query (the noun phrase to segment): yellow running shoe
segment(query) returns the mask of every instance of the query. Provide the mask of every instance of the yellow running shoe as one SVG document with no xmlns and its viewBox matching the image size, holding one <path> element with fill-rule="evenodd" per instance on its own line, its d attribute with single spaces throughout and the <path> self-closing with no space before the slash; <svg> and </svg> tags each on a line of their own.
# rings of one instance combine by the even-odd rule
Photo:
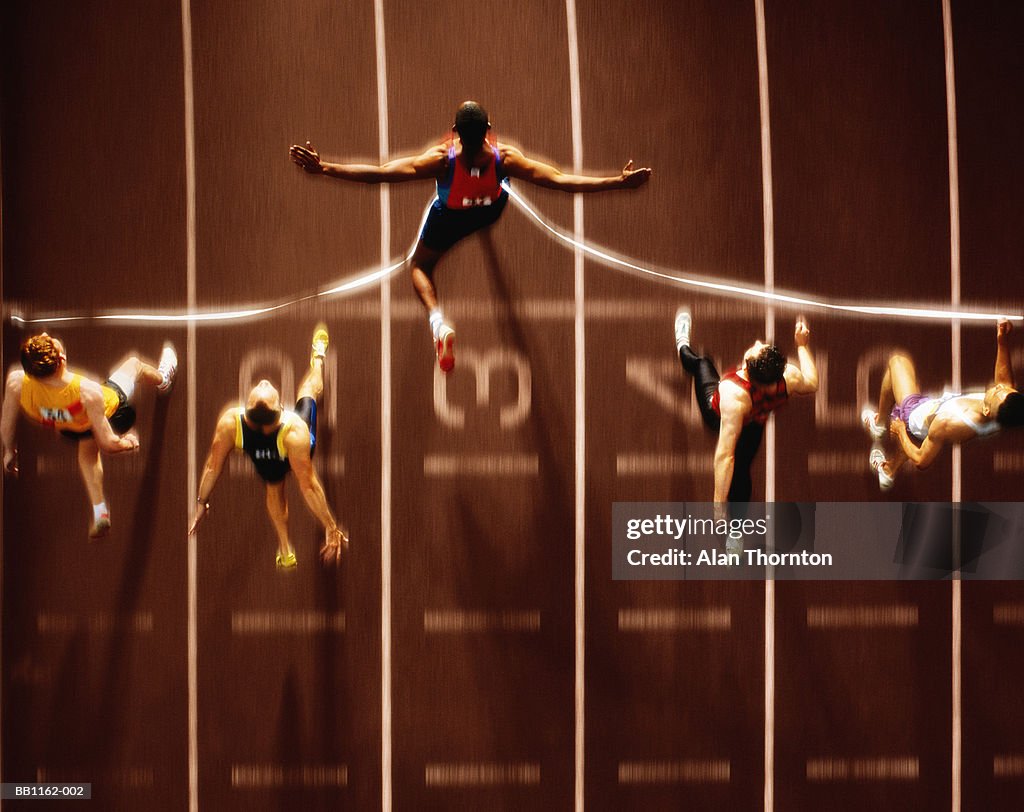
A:
<svg viewBox="0 0 1024 812">
<path fill-rule="evenodd" d="M 324 360 L 329 344 L 329 336 L 326 324 L 319 322 L 314 331 L 311 346 L 311 354 L 310 365 L 313 367 L 317 358 Z"/>
<path fill-rule="evenodd" d="M 284 556 L 279 552 L 276 556 L 276 566 L 280 569 L 294 569 L 297 565 L 297 560 L 293 551 Z"/>
</svg>

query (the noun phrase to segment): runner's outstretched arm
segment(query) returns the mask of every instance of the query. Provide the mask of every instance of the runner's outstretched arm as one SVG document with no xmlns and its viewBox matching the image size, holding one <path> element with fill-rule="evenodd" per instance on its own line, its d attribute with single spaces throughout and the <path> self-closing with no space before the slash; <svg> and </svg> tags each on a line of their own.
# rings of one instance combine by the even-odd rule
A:
<svg viewBox="0 0 1024 812">
<path fill-rule="evenodd" d="M 794 340 L 797 346 L 797 351 L 799 367 L 791 364 L 787 365 L 784 374 L 788 391 L 793 394 L 800 395 L 814 394 L 818 387 L 818 375 L 814 359 L 809 347 L 810 332 L 805 321 L 801 317 L 796 323 L 794 334 Z"/>
<path fill-rule="evenodd" d="M 997 352 L 995 364 L 994 379 L 995 384 L 1003 384 L 1014 387 L 1014 381 L 1008 337 L 1012 329 L 1012 323 L 1008 320 L 1000 320 L 997 326 Z"/>
<path fill-rule="evenodd" d="M 652 173 L 650 168 L 633 169 L 633 160 L 628 161 L 619 175 L 600 177 L 568 174 L 551 165 L 529 158 L 516 148 L 503 145 L 501 149 L 503 167 L 510 177 L 521 179 L 542 187 L 568 192 L 591 192 L 637 188 L 648 181 Z"/>
<path fill-rule="evenodd" d="M 417 156 L 412 156 L 396 159 L 380 166 L 361 164 L 330 163 L 322 160 L 315 148 L 307 141 L 305 146 L 295 145 L 290 147 L 289 154 L 292 161 L 310 174 L 321 175 L 344 180 L 370 184 L 383 183 L 396 183 L 415 180 L 436 179 L 446 167 L 447 153 L 443 146 L 437 146 Z"/>
</svg>

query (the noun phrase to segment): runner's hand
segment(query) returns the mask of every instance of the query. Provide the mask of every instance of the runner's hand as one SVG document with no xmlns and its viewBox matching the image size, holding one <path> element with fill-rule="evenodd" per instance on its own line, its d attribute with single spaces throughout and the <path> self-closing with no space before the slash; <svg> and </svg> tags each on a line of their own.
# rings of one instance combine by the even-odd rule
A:
<svg viewBox="0 0 1024 812">
<path fill-rule="evenodd" d="M 895 437 L 899 438 L 901 435 L 906 433 L 906 427 L 903 421 L 898 418 L 891 417 L 889 427 L 890 431 Z"/>
<path fill-rule="evenodd" d="M 1012 321 L 1001 317 L 997 324 L 997 338 L 1001 339 L 1008 335 L 1012 330 Z"/>
<path fill-rule="evenodd" d="M 647 168 L 633 169 L 633 161 L 630 159 L 624 167 L 620 176 L 620 182 L 623 188 L 636 188 L 642 185 L 648 181 L 652 173 L 651 168 Z"/>
<path fill-rule="evenodd" d="M 292 145 L 289 151 L 290 159 L 307 172 L 314 174 L 321 174 L 323 170 L 320 157 L 318 153 L 311 143 L 307 141 L 304 147 L 299 145 Z"/>
<path fill-rule="evenodd" d="M 5 449 L 4 456 L 4 472 L 17 477 L 19 473 L 17 454 L 17 449 Z"/>
<path fill-rule="evenodd" d="M 339 563 L 341 555 L 342 549 L 347 549 L 348 545 L 348 538 L 342 529 L 337 527 L 332 530 L 325 530 L 325 540 L 320 550 L 321 562 L 326 565 Z"/>
<path fill-rule="evenodd" d="M 193 520 L 188 532 L 190 536 L 194 535 L 197 531 L 198 526 L 209 511 L 209 504 L 204 502 L 198 502 Z"/>
<path fill-rule="evenodd" d="M 803 317 L 798 317 L 795 327 L 794 340 L 798 347 L 807 346 L 809 342 L 810 332 L 806 322 Z"/>
</svg>

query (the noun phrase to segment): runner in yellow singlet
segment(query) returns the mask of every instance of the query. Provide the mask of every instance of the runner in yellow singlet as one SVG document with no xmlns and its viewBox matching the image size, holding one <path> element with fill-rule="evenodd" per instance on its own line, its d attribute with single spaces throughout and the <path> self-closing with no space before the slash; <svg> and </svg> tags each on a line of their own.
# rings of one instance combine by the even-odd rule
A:
<svg viewBox="0 0 1024 812">
<path fill-rule="evenodd" d="M 106 381 L 98 383 L 68 368 L 66 351 L 61 341 L 44 333 L 27 339 L 21 346 L 21 369 L 13 369 L 7 377 L 0 426 L 4 451 L 4 473 L 18 475 L 15 429 L 19 412 L 35 423 L 57 431 L 78 444 L 78 465 L 94 510 L 89 533 L 91 539 L 100 538 L 109 532 L 111 524 L 103 487 L 103 469 L 100 453 L 114 454 L 133 451 L 139 447 L 138 435 L 133 429 L 136 417 L 133 401 L 137 384 L 151 386 L 161 393 L 167 393 L 172 386 L 177 364 L 176 354 L 169 343 L 165 344 L 157 368 L 132 355 L 117 366 Z"/>
</svg>

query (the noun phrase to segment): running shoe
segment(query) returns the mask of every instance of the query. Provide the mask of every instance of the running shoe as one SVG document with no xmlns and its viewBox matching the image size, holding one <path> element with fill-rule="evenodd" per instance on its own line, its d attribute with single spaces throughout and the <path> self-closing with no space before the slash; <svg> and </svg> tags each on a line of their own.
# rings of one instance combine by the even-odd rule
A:
<svg viewBox="0 0 1024 812">
<path fill-rule="evenodd" d="M 878 423 L 879 415 L 869 407 L 865 407 L 861 414 L 862 423 L 873 439 L 878 440 L 882 439 L 886 433 L 886 429 Z"/>
<path fill-rule="evenodd" d="M 439 333 L 439 337 L 436 341 L 436 349 L 439 366 L 442 372 L 449 373 L 454 367 L 455 362 L 454 355 L 455 331 L 449 325 L 442 325 Z"/>
<path fill-rule="evenodd" d="M 108 535 L 111 529 L 111 522 L 108 514 L 104 514 L 94 521 L 89 530 L 88 536 L 90 540 L 98 540 Z"/>
<path fill-rule="evenodd" d="M 176 372 L 178 360 L 173 345 L 169 342 L 165 342 L 160 357 L 157 370 L 161 375 L 163 379 L 161 383 L 157 385 L 157 391 L 163 394 L 168 393 L 172 388 Z"/>
<path fill-rule="evenodd" d="M 894 485 L 894 477 L 884 471 L 884 466 L 886 459 L 884 451 L 878 448 L 871 449 L 869 457 L 869 464 L 872 470 L 877 474 L 879 483 L 880 490 L 887 491 L 891 489 Z"/>
<path fill-rule="evenodd" d="M 311 344 L 311 352 L 310 365 L 312 368 L 318 358 L 324 361 L 329 344 L 329 336 L 326 324 L 320 322 L 315 328 Z"/>
<path fill-rule="evenodd" d="M 294 569 L 297 565 L 297 560 L 294 552 L 290 552 L 283 556 L 279 551 L 276 556 L 276 565 L 278 569 Z"/>
<path fill-rule="evenodd" d="M 678 350 L 685 346 L 690 346 L 690 336 L 692 324 L 692 317 L 690 311 L 685 307 L 679 309 L 676 314 L 675 321 L 675 337 L 677 349 Z"/>
</svg>

